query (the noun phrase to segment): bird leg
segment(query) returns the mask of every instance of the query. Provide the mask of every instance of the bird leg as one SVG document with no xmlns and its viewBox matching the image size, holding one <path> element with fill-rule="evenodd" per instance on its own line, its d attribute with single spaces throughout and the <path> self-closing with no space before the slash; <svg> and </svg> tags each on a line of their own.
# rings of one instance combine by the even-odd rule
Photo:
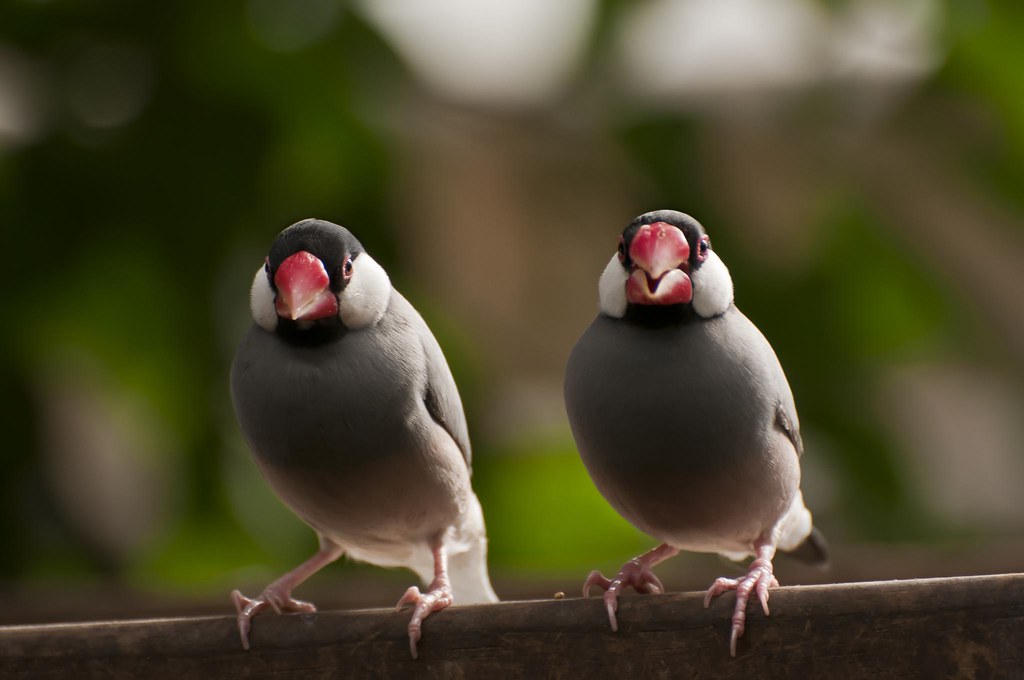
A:
<svg viewBox="0 0 1024 680">
<path fill-rule="evenodd" d="M 595 585 L 605 590 L 603 598 L 605 602 L 612 631 L 617 631 L 618 627 L 616 618 L 617 600 L 620 593 L 630 586 L 640 593 L 664 593 L 663 583 L 651 570 L 654 565 L 678 554 L 679 550 L 664 543 L 656 548 L 625 563 L 615 578 L 609 580 L 597 570 L 592 571 L 584 583 L 583 590 L 584 597 L 589 597 L 590 588 Z"/>
<path fill-rule="evenodd" d="M 766 616 L 770 614 L 768 605 L 769 587 L 778 587 L 779 583 L 773 573 L 772 559 L 775 552 L 774 543 L 760 543 L 755 546 L 757 557 L 751 562 L 747 575 L 741 579 L 718 578 L 705 593 L 704 607 L 708 608 L 715 597 L 729 590 L 736 590 L 736 595 L 730 642 L 730 654 L 735 658 L 738 638 L 742 636 L 745 628 L 746 609 L 751 593 L 755 591 Z"/>
<path fill-rule="evenodd" d="M 250 647 L 249 636 L 252 617 L 269 607 L 277 614 L 285 612 L 315 612 L 316 608 L 312 603 L 293 599 L 290 594 L 293 589 L 328 564 L 338 559 L 343 554 L 343 549 L 325 537 L 321 536 L 319 551 L 313 557 L 268 585 L 259 597 L 250 599 L 236 589 L 231 595 L 236 608 L 238 625 L 243 648 L 247 651 Z"/>
<path fill-rule="evenodd" d="M 411 586 L 400 599 L 396 606 L 396 611 L 400 611 L 406 604 L 414 604 L 413 614 L 408 626 L 408 632 L 411 654 L 414 659 L 418 658 L 417 644 L 421 636 L 422 621 L 430 614 L 450 606 L 453 602 L 453 595 L 447 571 L 447 555 L 446 550 L 441 540 L 437 539 L 432 548 L 434 559 L 434 578 L 429 587 L 428 592 L 422 594 L 417 586 Z"/>
</svg>

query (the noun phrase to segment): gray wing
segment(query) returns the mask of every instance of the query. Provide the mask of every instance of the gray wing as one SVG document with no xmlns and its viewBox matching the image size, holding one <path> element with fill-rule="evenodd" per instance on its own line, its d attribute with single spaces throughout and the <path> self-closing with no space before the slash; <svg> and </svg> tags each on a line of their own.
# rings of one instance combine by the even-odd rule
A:
<svg viewBox="0 0 1024 680">
<path fill-rule="evenodd" d="M 424 326 L 421 336 L 427 372 L 427 384 L 424 399 L 426 407 L 432 418 L 448 432 L 462 452 L 467 464 L 470 468 L 472 455 L 466 419 L 457 387 L 447 362 L 439 345 L 430 331 Z"/>
<path fill-rule="evenodd" d="M 774 426 L 786 435 L 793 446 L 798 458 L 802 457 L 804 449 L 800 429 L 799 419 L 792 390 L 776 353 L 759 329 L 737 309 L 733 317 L 736 322 L 729 329 L 734 340 L 750 348 L 753 353 L 760 355 L 760 364 L 766 369 L 762 375 L 763 384 L 760 391 L 768 409 L 774 401 Z"/>
<path fill-rule="evenodd" d="M 791 397 L 788 401 L 782 401 L 777 405 L 776 414 L 776 424 L 787 436 L 793 444 L 798 456 L 802 457 L 804 449 L 795 410 Z"/>
<path fill-rule="evenodd" d="M 466 420 L 458 390 L 448 364 L 438 343 L 425 321 L 406 298 L 393 289 L 389 311 L 393 316 L 394 323 L 405 332 L 418 337 L 422 349 L 425 377 L 425 385 L 422 400 L 431 418 L 446 430 L 462 453 L 469 468 L 471 461 L 471 449 Z"/>
</svg>

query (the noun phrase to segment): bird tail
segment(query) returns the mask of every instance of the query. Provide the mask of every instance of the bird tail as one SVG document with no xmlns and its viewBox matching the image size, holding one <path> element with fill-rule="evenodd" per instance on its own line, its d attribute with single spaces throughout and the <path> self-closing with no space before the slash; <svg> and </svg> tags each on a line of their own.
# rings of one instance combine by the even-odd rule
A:
<svg viewBox="0 0 1024 680">
<path fill-rule="evenodd" d="M 811 514 L 804 504 L 802 494 L 798 491 L 789 510 L 777 526 L 779 538 L 778 545 L 779 550 L 791 555 L 800 561 L 816 566 L 827 567 L 829 562 L 829 553 L 827 543 L 823 535 L 813 524 Z"/>
<path fill-rule="evenodd" d="M 824 568 L 829 565 L 829 552 L 827 542 L 824 536 L 816 527 L 812 527 L 809 535 L 798 545 L 794 549 L 783 551 L 801 562 L 814 566 L 818 566 Z"/>
<path fill-rule="evenodd" d="M 471 546 L 469 550 L 452 555 L 449 561 L 449 574 L 452 585 L 454 599 L 457 604 L 470 604 L 493 603 L 499 601 L 490 583 L 486 560 L 487 546 L 487 537 L 480 537 L 475 544 Z"/>
<path fill-rule="evenodd" d="M 448 554 L 448 573 L 453 593 L 455 604 L 478 604 L 499 602 L 491 585 L 487 565 L 487 539 L 482 510 L 478 500 L 474 494 L 470 497 L 467 509 L 459 524 L 449 531 L 444 541 Z M 424 584 L 429 584 L 433 578 L 433 563 L 427 552 L 420 561 L 410 566 L 420 577 Z"/>
<path fill-rule="evenodd" d="M 494 603 L 498 601 L 490 582 L 487 564 L 487 540 L 482 509 L 476 495 L 472 494 L 461 525 L 457 530 L 456 542 L 462 543 L 463 550 L 453 551 L 449 558 L 449 571 L 455 602 L 462 604 Z"/>
</svg>

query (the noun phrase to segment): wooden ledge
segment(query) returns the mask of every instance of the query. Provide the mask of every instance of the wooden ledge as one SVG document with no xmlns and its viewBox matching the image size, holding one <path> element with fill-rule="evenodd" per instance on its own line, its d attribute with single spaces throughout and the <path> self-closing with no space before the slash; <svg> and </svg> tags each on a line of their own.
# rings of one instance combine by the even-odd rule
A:
<svg viewBox="0 0 1024 680">
<path fill-rule="evenodd" d="M 732 595 L 724 595 L 705 611 L 701 592 L 622 597 L 618 633 L 610 633 L 601 598 L 508 602 L 496 605 L 457 607 L 432 615 L 425 623 L 419 661 L 410 658 L 405 630 L 409 615 L 388 610 L 332 611 L 306 615 L 261 615 L 254 620 L 251 651 L 242 651 L 233 616 L 0 627 L 0 678 L 62 678 L 66 677 L 143 678 L 325 677 L 530 678 L 552 677 L 693 678 L 1024 678 L 1024 573 L 986 576 L 787 587 L 772 590 L 770 619 L 765 617 L 755 602 L 749 607 L 747 628 L 735 659 L 728 657 L 728 643 Z"/>
</svg>

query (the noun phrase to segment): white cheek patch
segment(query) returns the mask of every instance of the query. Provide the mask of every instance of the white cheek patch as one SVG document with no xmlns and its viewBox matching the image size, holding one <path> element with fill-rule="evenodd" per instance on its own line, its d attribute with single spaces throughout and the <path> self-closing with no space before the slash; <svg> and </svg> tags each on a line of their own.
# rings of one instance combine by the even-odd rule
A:
<svg viewBox="0 0 1024 680">
<path fill-rule="evenodd" d="M 699 269 L 692 273 L 693 293 L 692 305 L 697 314 L 703 318 L 710 318 L 721 314 L 728 310 L 733 303 L 734 295 L 733 282 L 726 266 L 714 251 L 709 251 L 708 256 Z"/>
<path fill-rule="evenodd" d="M 352 330 L 366 327 L 380 320 L 387 308 L 390 299 L 392 288 L 389 277 L 382 267 L 366 253 L 364 252 L 357 255 L 353 262 L 353 271 L 352 278 L 339 296 L 339 310 L 338 315 L 347 329 Z"/>
<path fill-rule="evenodd" d="M 275 309 L 275 294 L 269 283 L 265 269 L 261 266 L 256 272 L 250 292 L 250 306 L 254 321 L 261 327 L 270 332 L 274 331 L 278 322 L 278 316 Z"/>
<path fill-rule="evenodd" d="M 599 281 L 599 297 L 600 311 L 607 316 L 615 318 L 622 318 L 626 313 L 628 304 L 625 289 L 628 278 L 628 273 L 619 260 L 618 255 L 614 254 L 602 274 Z"/>
</svg>

